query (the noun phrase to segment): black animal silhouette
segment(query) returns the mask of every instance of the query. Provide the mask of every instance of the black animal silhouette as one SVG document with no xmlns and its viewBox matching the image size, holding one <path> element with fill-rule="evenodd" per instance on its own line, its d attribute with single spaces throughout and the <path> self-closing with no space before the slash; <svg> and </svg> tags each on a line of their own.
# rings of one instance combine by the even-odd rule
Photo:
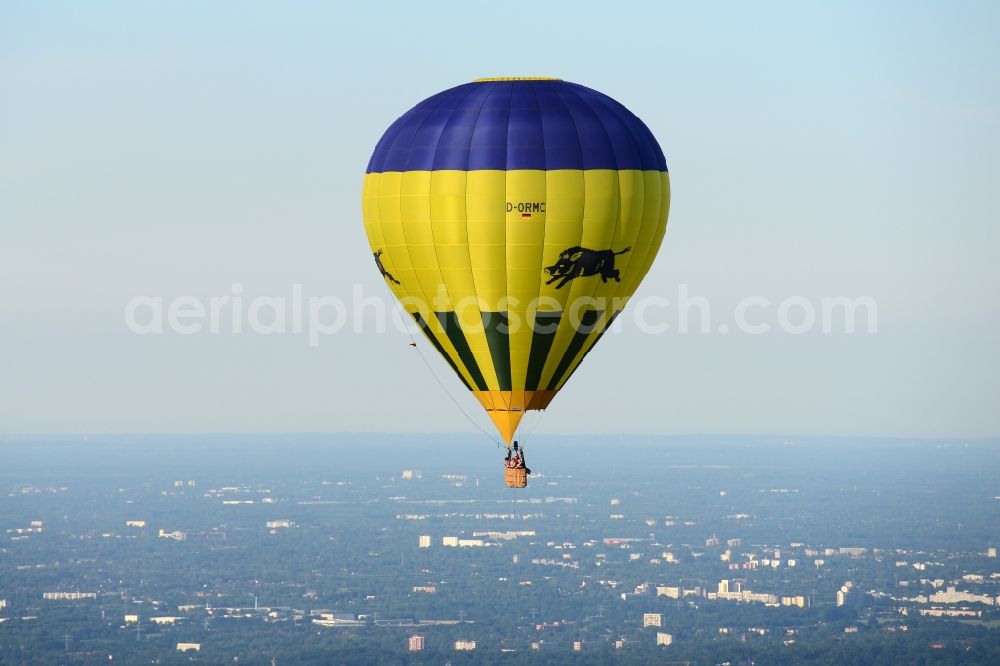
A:
<svg viewBox="0 0 1000 666">
<path fill-rule="evenodd" d="M 593 250 L 578 246 L 574 246 L 562 251 L 554 264 L 545 268 L 545 273 L 552 276 L 545 284 L 551 284 L 559 280 L 555 288 L 560 289 L 575 278 L 599 275 L 605 284 L 610 278 L 620 283 L 620 273 L 615 267 L 615 256 L 629 252 L 632 247 L 627 247 L 621 251 L 614 253 L 611 249 L 603 250 Z"/>
<path fill-rule="evenodd" d="M 385 279 L 398 285 L 402 283 L 386 270 L 380 258 L 383 253 L 383 249 L 379 249 L 377 252 L 373 253 L 376 264 L 381 274 Z"/>
</svg>

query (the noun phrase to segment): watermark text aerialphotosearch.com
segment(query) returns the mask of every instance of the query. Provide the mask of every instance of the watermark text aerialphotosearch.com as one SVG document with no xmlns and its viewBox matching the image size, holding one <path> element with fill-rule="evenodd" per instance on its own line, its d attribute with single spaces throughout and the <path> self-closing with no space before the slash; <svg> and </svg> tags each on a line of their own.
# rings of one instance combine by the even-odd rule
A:
<svg viewBox="0 0 1000 666">
<path fill-rule="evenodd" d="M 207 297 L 182 296 L 171 297 L 138 295 L 126 302 L 123 319 L 129 331 L 142 335 L 174 334 L 179 335 L 216 334 L 305 335 L 310 346 L 318 346 L 324 337 L 344 333 L 383 333 L 390 329 L 415 334 L 420 327 L 404 310 L 419 313 L 425 322 L 439 312 L 457 312 L 464 331 L 483 326 L 493 313 L 475 298 L 454 301 L 444 292 L 427 299 L 405 299 L 400 304 L 387 295 L 365 295 L 363 284 L 354 284 L 350 298 L 304 294 L 302 284 L 293 284 L 287 295 L 247 295 L 241 283 L 233 283 L 228 293 Z M 645 295 L 626 302 L 622 299 L 585 297 L 573 298 L 568 307 L 556 299 L 542 297 L 523 305 L 513 297 L 500 304 L 504 319 L 502 331 L 516 332 L 521 326 L 545 326 L 534 318 L 535 312 L 562 312 L 576 329 L 584 326 L 586 311 L 621 312 L 609 330 L 614 334 L 629 325 L 643 334 L 733 334 L 760 335 L 777 332 L 793 335 L 818 332 L 825 334 L 877 334 L 877 304 L 871 296 L 828 296 L 815 298 L 793 295 L 777 300 L 758 295 L 744 296 L 720 318 L 707 297 L 691 294 L 687 284 L 679 284 L 674 299 L 659 295 Z"/>
</svg>

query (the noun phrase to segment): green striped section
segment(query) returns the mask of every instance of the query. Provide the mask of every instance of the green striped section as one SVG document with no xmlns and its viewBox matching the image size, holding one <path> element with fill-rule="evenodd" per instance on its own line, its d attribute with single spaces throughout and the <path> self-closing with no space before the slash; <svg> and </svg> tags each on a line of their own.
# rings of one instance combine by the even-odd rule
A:
<svg viewBox="0 0 1000 666">
<path fill-rule="evenodd" d="M 585 343 L 600 315 L 601 311 L 595 310 L 588 310 L 582 313 L 580 324 L 569 344 L 548 385 L 547 390 L 555 390 L 562 378 Z"/>
<path fill-rule="evenodd" d="M 543 370 L 557 331 L 558 325 L 562 315 L 562 312 L 536 312 L 534 330 L 529 355 L 528 366 L 525 385 L 525 390 L 538 390 Z"/>
<path fill-rule="evenodd" d="M 602 336 L 610 329 L 618 315 L 623 311 L 620 310 L 613 313 L 605 326 L 599 331 L 593 335 L 593 340 L 589 345 L 582 355 L 580 361 L 573 370 L 563 381 L 564 385 L 569 380 L 581 366 L 583 360 L 594 348 Z"/>
<path fill-rule="evenodd" d="M 439 312 L 435 313 L 440 323 L 458 354 L 460 359 L 467 369 L 478 389 L 484 391 L 488 390 L 486 382 L 464 335 L 455 312 Z"/>
<path fill-rule="evenodd" d="M 470 391 L 473 390 L 450 356 L 447 353 L 422 316 L 418 311 L 411 314 L 421 329 L 436 349 L 452 368 L 461 381 Z"/>
<path fill-rule="evenodd" d="M 512 391 L 511 367 L 509 337 L 509 321 L 508 314 L 503 312 L 482 312 L 485 334 L 494 366 L 498 381 L 499 389 L 503 391 Z"/>
</svg>

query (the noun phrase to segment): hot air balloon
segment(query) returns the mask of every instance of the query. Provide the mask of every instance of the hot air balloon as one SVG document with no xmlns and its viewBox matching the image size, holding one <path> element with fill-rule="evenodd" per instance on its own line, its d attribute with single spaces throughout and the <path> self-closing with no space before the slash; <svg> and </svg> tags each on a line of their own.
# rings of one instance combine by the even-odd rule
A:
<svg viewBox="0 0 1000 666">
<path fill-rule="evenodd" d="M 484 78 L 440 92 L 414 106 L 391 125 L 376 146 L 365 175 L 362 200 L 365 229 L 377 267 L 391 291 L 489 415 L 509 447 L 525 411 L 545 409 L 624 307 L 653 263 L 665 232 L 670 198 L 668 171 L 663 153 L 647 126 L 620 103 L 588 87 L 552 78 Z"/>
</svg>

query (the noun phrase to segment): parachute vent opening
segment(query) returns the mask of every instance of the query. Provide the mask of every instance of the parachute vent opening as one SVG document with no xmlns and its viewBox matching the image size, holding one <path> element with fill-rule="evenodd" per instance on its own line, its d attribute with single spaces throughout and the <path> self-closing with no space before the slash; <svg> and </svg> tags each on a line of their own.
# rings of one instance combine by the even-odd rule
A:
<svg viewBox="0 0 1000 666">
<path fill-rule="evenodd" d="M 560 81 L 561 79 L 555 77 L 533 76 L 527 76 L 523 77 L 487 77 L 474 79 L 474 82 L 495 82 L 518 81 Z"/>
</svg>

